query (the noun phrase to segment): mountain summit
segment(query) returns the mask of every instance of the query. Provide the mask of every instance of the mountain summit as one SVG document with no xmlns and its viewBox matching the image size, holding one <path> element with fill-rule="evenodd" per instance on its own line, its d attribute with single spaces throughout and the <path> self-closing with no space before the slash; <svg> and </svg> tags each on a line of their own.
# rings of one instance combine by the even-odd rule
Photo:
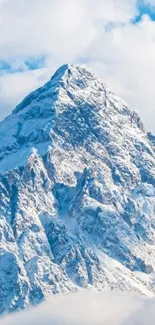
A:
<svg viewBox="0 0 155 325">
<path fill-rule="evenodd" d="M 113 94 L 105 84 L 100 80 L 87 68 L 74 65 L 63 65 L 45 85 L 28 95 L 0 125 L 0 312 L 15 310 L 25 308 L 29 303 L 36 304 L 51 293 L 68 292 L 88 287 L 103 290 L 107 288 L 131 291 L 150 296 L 154 293 L 155 251 L 155 163 L 154 138 L 151 134 L 147 134 L 139 117 L 135 112 L 131 111 L 125 102 Z"/>
</svg>

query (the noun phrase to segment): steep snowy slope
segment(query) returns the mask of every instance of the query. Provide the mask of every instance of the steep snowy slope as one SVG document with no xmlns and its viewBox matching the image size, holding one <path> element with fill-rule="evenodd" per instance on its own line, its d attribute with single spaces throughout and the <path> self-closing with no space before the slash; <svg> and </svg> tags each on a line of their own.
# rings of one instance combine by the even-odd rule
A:
<svg viewBox="0 0 155 325">
<path fill-rule="evenodd" d="M 59 69 L 51 79 L 41 88 L 28 95 L 0 125 L 0 312 L 23 308 L 30 303 L 37 304 L 49 293 L 66 292 L 86 287 L 94 287 L 100 290 L 110 288 L 138 292 L 145 295 L 150 295 L 154 294 L 155 248 L 155 162 L 154 137 L 146 132 L 138 115 L 130 110 L 124 101 L 113 94 L 102 81 L 98 80 L 90 70 L 84 67 L 65 65 Z"/>
</svg>

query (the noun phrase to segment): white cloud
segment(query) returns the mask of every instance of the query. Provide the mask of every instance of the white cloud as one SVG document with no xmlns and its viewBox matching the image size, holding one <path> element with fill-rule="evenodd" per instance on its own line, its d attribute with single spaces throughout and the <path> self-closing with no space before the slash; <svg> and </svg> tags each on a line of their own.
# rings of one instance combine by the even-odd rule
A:
<svg viewBox="0 0 155 325">
<path fill-rule="evenodd" d="M 86 0 L 29 0 L 25 1 L 15 0 L 1 0 L 0 5 L 0 47 L 1 59 L 7 60 L 13 65 L 16 63 L 17 68 L 24 64 L 24 60 L 29 57 L 41 55 L 45 56 L 45 69 L 33 72 L 24 71 L 23 73 L 14 73 L 14 75 L 1 76 L 0 81 L 0 119 L 31 90 L 38 86 L 45 80 L 49 78 L 57 67 L 65 63 L 79 63 L 83 61 L 93 69 L 109 86 L 113 90 L 131 104 L 131 108 L 135 109 L 139 111 L 148 129 L 154 130 L 155 106 L 154 108 L 155 95 L 154 91 L 155 75 L 155 66 L 154 62 L 155 52 L 155 22 L 150 21 L 149 17 L 144 17 L 142 21 L 135 25 L 131 24 L 131 18 L 137 14 L 136 4 L 136 0 L 98 0 L 94 1 Z M 113 22 L 115 27 L 107 33 L 104 27 Z M 155 0 L 145 0 L 153 4 Z"/>
<path fill-rule="evenodd" d="M 47 77 L 47 73 L 46 69 L 38 69 L 36 70 L 27 70 L 22 73 L 18 72 L 11 74 L 7 74 L 1 77 L 0 78 L 0 105 L 1 117 L 4 118 L 10 111 L 14 109 L 15 105 L 25 97 L 32 90 L 40 86 L 46 82 Z"/>
<path fill-rule="evenodd" d="M 85 292 L 77 293 L 66 296 L 55 296 L 51 298 L 46 302 L 36 308 L 27 310 L 23 312 L 8 316 L 1 320 L 1 325 L 44 325 L 109 325 L 154 325 L 155 311 L 155 300 L 144 299 L 128 294 L 107 292 L 103 293 L 89 292 Z"/>
<path fill-rule="evenodd" d="M 128 3 L 121 0 L 96 0 L 95 3 L 87 0 L 66 0 L 65 2 L 62 0 L 28 0 L 24 2 L 19 0 L 2 0 L 6 1 L 1 7 L 1 28 L 0 39 L 1 59 L 10 59 L 18 57 L 23 57 L 41 54 L 50 55 L 55 59 L 55 57 L 61 61 L 67 59 L 73 59 L 82 53 L 96 36 L 99 22 L 106 23 L 110 21 L 119 22 L 127 22 L 135 13 L 135 0 L 130 0 Z"/>
</svg>

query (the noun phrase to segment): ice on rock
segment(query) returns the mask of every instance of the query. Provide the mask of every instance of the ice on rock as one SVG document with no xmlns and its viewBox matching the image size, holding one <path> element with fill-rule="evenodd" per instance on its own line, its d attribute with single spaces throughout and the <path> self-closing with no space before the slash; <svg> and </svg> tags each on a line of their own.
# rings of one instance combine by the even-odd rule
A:
<svg viewBox="0 0 155 325">
<path fill-rule="evenodd" d="M 99 290 L 109 289 L 124 290 L 135 292 L 149 296 L 154 295 L 155 247 L 155 164 L 154 138 L 152 134 L 147 134 L 137 113 L 131 111 L 126 103 L 110 91 L 108 87 L 87 68 L 74 65 L 63 65 L 44 86 L 31 93 L 14 109 L 13 113 L 0 123 L 0 313 L 24 308 L 30 303 L 37 304 L 50 294 L 55 293 L 72 291 L 87 287 Z"/>
</svg>

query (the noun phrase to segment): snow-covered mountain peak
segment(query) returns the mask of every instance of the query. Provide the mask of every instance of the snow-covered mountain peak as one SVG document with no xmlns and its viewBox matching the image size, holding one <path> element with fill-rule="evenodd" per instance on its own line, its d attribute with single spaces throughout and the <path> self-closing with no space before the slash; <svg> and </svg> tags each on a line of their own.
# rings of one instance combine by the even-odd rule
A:
<svg viewBox="0 0 155 325">
<path fill-rule="evenodd" d="M 61 67 L 45 85 L 28 95 L 0 125 L 0 282 L 0 311 L 23 308 L 30 302 L 34 304 L 40 302 L 47 294 L 80 289 L 80 287 L 94 287 L 100 290 L 107 288 L 133 291 L 148 295 L 154 294 L 155 252 L 155 221 L 154 217 L 155 205 L 155 164 L 154 137 L 146 132 L 138 115 L 130 109 L 126 103 L 109 90 L 107 86 L 100 80 L 87 68 L 74 65 L 66 65 Z M 12 274 L 9 273 L 12 266 Z"/>
<path fill-rule="evenodd" d="M 56 80 L 60 81 L 61 80 L 66 80 L 66 82 L 68 82 L 72 79 L 77 79 L 81 80 L 86 79 L 92 80 L 96 79 L 95 74 L 87 67 L 83 65 L 67 64 L 66 64 L 58 68 L 58 69 L 52 77 L 51 79 L 52 81 Z"/>
<path fill-rule="evenodd" d="M 41 119 L 45 117 L 53 117 L 53 113 L 56 113 L 56 116 L 60 114 L 65 110 L 69 110 L 71 106 L 74 108 L 81 105 L 83 102 L 83 106 L 89 105 L 92 114 L 100 108 L 100 110 L 110 114 L 116 114 L 132 115 L 132 121 L 139 122 L 139 126 L 143 129 L 142 123 L 136 113 L 129 110 L 128 105 L 123 100 L 112 93 L 103 81 L 97 78 L 91 70 L 84 66 L 72 65 L 66 64 L 59 68 L 49 81 L 43 86 L 29 94 L 13 111 L 13 115 L 19 115 L 20 118 L 28 119 L 33 117 Z"/>
<path fill-rule="evenodd" d="M 89 139 L 88 135 L 98 138 L 100 142 L 105 144 L 111 141 L 114 128 L 117 133 L 124 132 L 124 137 L 129 137 L 130 132 L 132 137 L 135 133 L 135 137 L 142 137 L 145 132 L 143 125 L 138 115 L 134 112 L 130 111 L 126 103 L 110 91 L 106 85 L 102 81 L 97 79 L 95 75 L 87 68 L 74 65 L 65 65 L 58 69 L 52 78 L 42 87 L 36 90 L 30 94 L 18 105 L 10 116 L 0 123 L 0 160 L 6 157 L 24 147 L 26 148 L 40 144 L 41 148 L 43 143 L 49 144 L 50 142 L 59 141 L 61 135 L 61 142 L 70 145 L 80 145 Z M 123 140 L 122 135 L 119 139 Z M 8 124 L 10 132 L 8 132 Z M 124 125 L 124 130 L 121 126 Z M 5 136 L 5 143 L 3 140 Z"/>
<path fill-rule="evenodd" d="M 66 90 L 72 85 L 73 87 L 77 87 L 78 89 L 88 87 L 88 85 L 95 81 L 97 81 L 97 77 L 91 72 L 91 70 L 84 66 L 72 65 L 67 64 L 60 67 L 46 84 L 42 87 L 36 90 L 31 93 L 14 109 L 13 113 L 17 113 L 34 102 L 39 97 L 43 98 L 45 93 L 46 95 L 52 96 L 52 100 L 56 99 L 59 93 L 59 91 Z"/>
</svg>

